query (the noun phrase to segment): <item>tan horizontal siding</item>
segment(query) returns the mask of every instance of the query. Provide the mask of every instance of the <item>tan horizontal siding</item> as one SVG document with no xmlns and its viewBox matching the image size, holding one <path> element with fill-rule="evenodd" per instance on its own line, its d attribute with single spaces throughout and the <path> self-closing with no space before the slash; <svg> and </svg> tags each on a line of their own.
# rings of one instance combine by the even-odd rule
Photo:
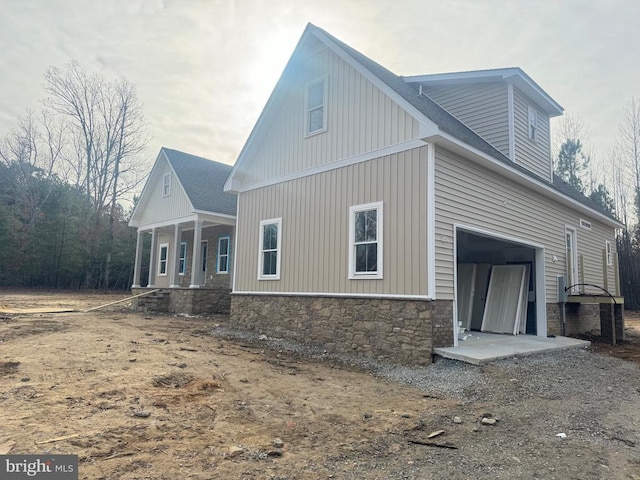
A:
<svg viewBox="0 0 640 480">
<path fill-rule="evenodd" d="M 142 213 L 140 219 L 140 226 L 151 224 L 185 216 L 190 214 L 192 210 L 190 203 L 183 189 L 174 174 L 171 175 L 171 194 L 166 197 L 162 197 L 162 184 L 164 174 L 171 172 L 169 165 L 165 162 L 162 168 L 158 168 L 156 174 L 148 180 L 148 184 L 151 188 L 147 188 L 146 195 L 145 204 L 138 207 Z"/>
<path fill-rule="evenodd" d="M 515 152 L 516 162 L 542 178 L 549 181 L 552 169 L 550 155 L 550 133 L 549 118 L 547 114 L 540 109 L 519 90 L 514 87 L 514 126 Z M 538 114 L 538 130 L 537 141 L 533 141 L 529 139 L 528 127 L 528 106 L 530 105 L 536 109 Z"/>
<path fill-rule="evenodd" d="M 419 129 L 418 122 L 352 67 L 328 48 L 307 57 L 298 56 L 291 70 L 285 72 L 281 86 L 252 143 L 251 148 L 246 154 L 247 161 L 243 171 L 238 172 L 242 185 L 248 185 L 256 181 L 269 179 L 369 152 L 417 138 Z M 327 75 L 328 88 L 326 101 L 327 117 L 327 131 L 305 138 L 305 84 Z"/>
<path fill-rule="evenodd" d="M 585 282 L 603 284 L 602 263 L 602 251 L 606 240 L 610 240 L 615 249 L 614 230 L 603 225 L 593 218 L 587 218 L 592 224 L 591 232 L 579 228 L 579 219 L 587 217 L 572 209 L 561 205 L 493 172 L 482 168 L 468 160 L 437 146 L 435 167 L 436 201 L 436 293 L 438 299 L 452 299 L 454 290 L 453 273 L 454 260 L 453 225 L 458 224 L 485 230 L 545 246 L 545 276 L 547 302 L 557 301 L 556 276 L 565 274 L 565 225 L 574 226 L 577 232 L 578 254 L 583 254 L 585 262 Z M 609 283 L 614 282 L 613 267 L 609 267 Z M 559 259 L 553 262 L 554 254 Z"/>
<path fill-rule="evenodd" d="M 506 83 L 483 83 L 474 85 L 425 87 L 424 90 L 431 98 L 490 143 L 505 155 L 509 156 L 508 100 Z"/>
<path fill-rule="evenodd" d="M 240 195 L 238 222 L 238 259 L 235 291 L 405 295 L 427 295 L 427 260 L 426 256 L 427 222 L 427 146 L 397 154 L 247 192 Z M 348 280 L 349 219 L 349 207 L 383 200 L 383 279 Z M 280 217 L 282 217 L 281 280 L 257 280 L 259 253 L 259 221 Z"/>
</svg>

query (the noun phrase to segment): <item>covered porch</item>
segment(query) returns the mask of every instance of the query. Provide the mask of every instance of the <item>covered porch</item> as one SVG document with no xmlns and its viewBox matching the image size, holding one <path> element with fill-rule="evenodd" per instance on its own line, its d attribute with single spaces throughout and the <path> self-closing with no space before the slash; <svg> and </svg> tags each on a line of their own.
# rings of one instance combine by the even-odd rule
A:
<svg viewBox="0 0 640 480">
<path fill-rule="evenodd" d="M 137 229 L 137 237 L 133 284 L 131 289 L 148 288 L 167 288 L 171 289 L 186 288 L 194 289 L 201 288 L 217 288 L 230 289 L 233 275 L 231 246 L 235 231 L 235 218 L 206 213 L 198 213 L 187 217 L 149 225 L 140 225 Z M 148 255 L 148 278 L 144 286 L 141 281 L 141 275 L 145 253 L 144 244 L 146 235 L 151 235 L 151 243 Z"/>
</svg>

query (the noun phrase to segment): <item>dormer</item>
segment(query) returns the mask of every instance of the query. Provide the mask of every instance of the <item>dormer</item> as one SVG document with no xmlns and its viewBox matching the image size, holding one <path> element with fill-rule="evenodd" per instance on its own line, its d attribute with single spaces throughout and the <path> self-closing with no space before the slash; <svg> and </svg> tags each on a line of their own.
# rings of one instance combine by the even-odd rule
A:
<svg viewBox="0 0 640 480">
<path fill-rule="evenodd" d="M 402 77 L 404 81 L 415 86 L 483 138 L 512 161 L 547 181 L 552 181 L 553 171 L 551 155 L 550 132 L 550 118 L 562 115 L 563 109 L 523 71 L 518 67 L 498 69 Z"/>
</svg>

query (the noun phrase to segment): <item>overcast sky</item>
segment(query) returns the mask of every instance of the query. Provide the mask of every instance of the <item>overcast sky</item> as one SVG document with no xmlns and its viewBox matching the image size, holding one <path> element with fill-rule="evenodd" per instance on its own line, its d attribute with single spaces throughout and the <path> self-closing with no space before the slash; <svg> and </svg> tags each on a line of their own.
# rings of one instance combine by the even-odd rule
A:
<svg viewBox="0 0 640 480">
<path fill-rule="evenodd" d="M 615 140 L 625 104 L 632 96 L 640 97 L 640 0 L 525 0 L 147 0 L 0 0 L 0 137 L 4 137 L 27 108 L 37 110 L 43 94 L 42 76 L 47 67 L 75 60 L 87 71 L 100 73 L 110 78 L 123 76 L 136 85 L 153 137 L 146 160 L 151 164 L 162 145 L 233 164 L 307 23 L 312 22 L 399 75 L 520 66 L 568 112 L 579 113 L 589 127 L 591 142 L 599 158 L 604 159 Z"/>
</svg>

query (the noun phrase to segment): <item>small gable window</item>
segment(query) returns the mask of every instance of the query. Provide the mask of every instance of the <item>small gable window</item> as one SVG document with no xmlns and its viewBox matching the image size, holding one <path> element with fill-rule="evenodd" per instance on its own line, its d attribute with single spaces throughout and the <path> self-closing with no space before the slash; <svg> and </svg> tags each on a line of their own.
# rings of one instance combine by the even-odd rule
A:
<svg viewBox="0 0 640 480">
<path fill-rule="evenodd" d="M 538 131 L 538 115 L 537 110 L 530 106 L 528 108 L 528 133 L 529 139 L 535 142 L 537 141 Z"/>
<path fill-rule="evenodd" d="M 162 193 L 162 197 L 166 197 L 170 196 L 171 190 L 171 173 L 167 173 L 163 175 Z"/>
<path fill-rule="evenodd" d="M 326 77 L 308 83 L 306 87 L 305 97 L 306 115 L 305 121 L 306 127 L 306 135 L 308 136 L 326 131 L 326 108 L 327 86 Z"/>
</svg>

